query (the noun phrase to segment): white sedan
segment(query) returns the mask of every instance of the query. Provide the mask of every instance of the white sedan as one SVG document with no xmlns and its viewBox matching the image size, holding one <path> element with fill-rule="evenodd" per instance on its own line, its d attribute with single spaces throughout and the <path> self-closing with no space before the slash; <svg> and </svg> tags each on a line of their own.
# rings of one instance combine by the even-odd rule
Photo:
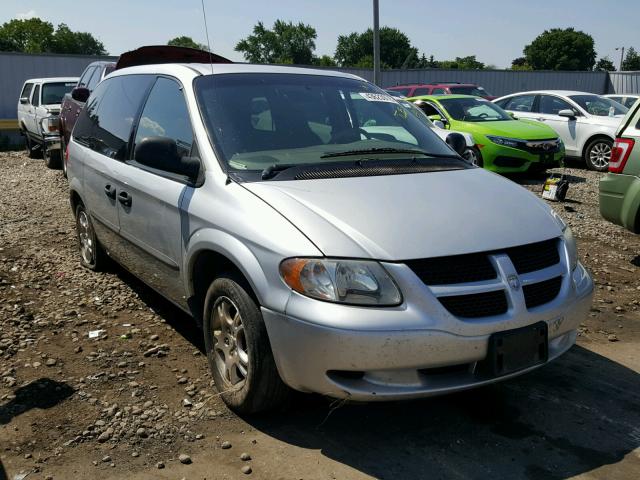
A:
<svg viewBox="0 0 640 480">
<path fill-rule="evenodd" d="M 603 97 L 609 98 L 623 105 L 628 108 L 631 108 L 640 97 L 640 94 L 608 94 Z"/>
<path fill-rule="evenodd" d="M 524 92 L 504 96 L 493 101 L 498 105 L 518 117 L 541 121 L 553 128 L 564 142 L 567 156 L 583 158 L 588 168 L 599 171 L 607 171 L 616 130 L 628 109 L 619 103 L 599 95 L 585 92 L 548 90 Z"/>
</svg>

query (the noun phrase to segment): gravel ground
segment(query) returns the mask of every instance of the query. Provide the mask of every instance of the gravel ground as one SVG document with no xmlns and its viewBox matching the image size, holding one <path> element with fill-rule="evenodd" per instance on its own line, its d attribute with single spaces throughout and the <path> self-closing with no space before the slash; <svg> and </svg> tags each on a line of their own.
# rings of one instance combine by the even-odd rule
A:
<svg viewBox="0 0 640 480">
<path fill-rule="evenodd" d="M 337 407 L 316 396 L 298 396 L 286 410 L 264 417 L 242 419 L 229 412 L 214 394 L 203 351 L 201 334 L 190 319 L 117 266 L 100 275 L 80 268 L 65 179 L 59 172 L 46 169 L 42 163 L 15 152 L 0 154 L 0 480 L 5 478 L 98 478 L 292 478 L 482 478 L 490 474 L 499 478 L 634 478 L 640 470 L 640 376 L 640 238 L 602 220 L 598 212 L 597 183 L 601 175 L 578 168 L 567 169 L 572 182 L 566 203 L 553 205 L 569 223 L 579 240 L 580 255 L 598 284 L 593 309 L 580 328 L 579 346 L 555 363 L 522 378 L 482 390 L 436 399 L 397 404 Z M 518 177 L 513 179 L 539 193 L 543 178 Z"/>
</svg>

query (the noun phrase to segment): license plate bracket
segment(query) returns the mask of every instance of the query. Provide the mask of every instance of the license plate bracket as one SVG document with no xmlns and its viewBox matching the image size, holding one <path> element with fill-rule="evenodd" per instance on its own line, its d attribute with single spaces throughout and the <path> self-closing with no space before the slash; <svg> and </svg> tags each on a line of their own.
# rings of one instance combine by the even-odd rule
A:
<svg viewBox="0 0 640 480">
<path fill-rule="evenodd" d="M 535 324 L 517 329 L 492 334 L 489 339 L 488 353 L 482 369 L 484 374 L 495 377 L 506 375 L 544 363 L 548 360 L 548 326 L 546 322 L 542 321 Z"/>
</svg>

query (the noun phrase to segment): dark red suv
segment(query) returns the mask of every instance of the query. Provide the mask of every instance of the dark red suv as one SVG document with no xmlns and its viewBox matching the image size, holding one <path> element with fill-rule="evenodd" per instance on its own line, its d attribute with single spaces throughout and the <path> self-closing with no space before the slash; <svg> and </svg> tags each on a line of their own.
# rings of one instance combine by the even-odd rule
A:
<svg viewBox="0 0 640 480">
<path fill-rule="evenodd" d="M 471 84 L 455 82 L 434 82 L 425 84 L 413 84 L 399 85 L 388 87 L 385 89 L 401 93 L 406 97 L 412 97 L 424 95 L 444 95 L 453 94 L 472 95 L 484 98 L 491 101 L 497 97 L 491 95 L 482 87 L 475 84 Z"/>
</svg>

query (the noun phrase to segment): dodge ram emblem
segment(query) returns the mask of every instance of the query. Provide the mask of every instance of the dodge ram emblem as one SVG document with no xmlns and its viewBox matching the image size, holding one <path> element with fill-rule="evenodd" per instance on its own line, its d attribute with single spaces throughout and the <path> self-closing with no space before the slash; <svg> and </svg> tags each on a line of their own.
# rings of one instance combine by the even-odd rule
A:
<svg viewBox="0 0 640 480">
<path fill-rule="evenodd" d="M 512 290 L 518 290 L 520 287 L 520 282 L 519 278 L 515 275 L 509 275 L 507 279 L 508 283 Z"/>
</svg>

